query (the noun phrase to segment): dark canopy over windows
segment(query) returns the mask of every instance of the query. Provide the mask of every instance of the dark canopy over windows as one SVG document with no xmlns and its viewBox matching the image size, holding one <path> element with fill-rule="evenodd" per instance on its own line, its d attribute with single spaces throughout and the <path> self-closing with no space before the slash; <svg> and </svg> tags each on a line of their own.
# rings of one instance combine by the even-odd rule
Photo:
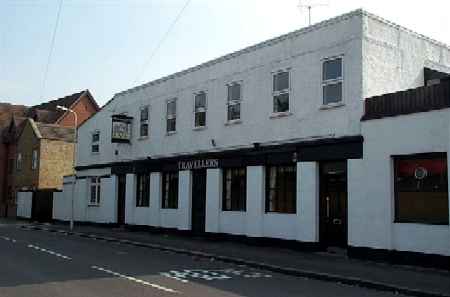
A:
<svg viewBox="0 0 450 297">
<path fill-rule="evenodd" d="M 395 207 L 396 222 L 409 222 L 435 224 L 449 224 L 448 197 L 448 178 L 447 157 L 445 153 L 431 153 L 397 157 L 394 158 L 395 175 Z"/>
<path fill-rule="evenodd" d="M 136 206 L 139 207 L 148 207 L 149 205 L 150 185 L 150 175 L 148 174 L 139 174 L 138 176 L 137 174 L 136 193 Z"/>
<path fill-rule="evenodd" d="M 162 208 L 166 208 L 177 209 L 178 207 L 178 172 L 165 172 L 163 175 L 163 179 L 162 183 L 163 185 Z"/>
<path fill-rule="evenodd" d="M 279 166 L 271 166 L 267 167 L 266 178 L 266 212 L 295 213 L 296 213 L 296 164 L 291 165 Z"/>
<path fill-rule="evenodd" d="M 223 176 L 223 198 L 222 209 L 225 211 L 246 211 L 246 167 L 240 168 L 232 168 L 224 169 Z"/>
</svg>

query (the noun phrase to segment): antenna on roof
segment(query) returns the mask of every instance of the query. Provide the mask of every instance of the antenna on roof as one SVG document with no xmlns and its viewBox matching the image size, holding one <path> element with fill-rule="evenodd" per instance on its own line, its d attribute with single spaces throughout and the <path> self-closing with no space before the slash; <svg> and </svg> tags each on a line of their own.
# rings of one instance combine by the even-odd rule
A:
<svg viewBox="0 0 450 297">
<path fill-rule="evenodd" d="M 308 11 L 308 26 L 312 25 L 311 24 L 311 12 L 312 8 L 319 7 L 328 6 L 328 4 L 322 3 L 310 3 L 312 2 L 307 3 L 303 2 L 305 1 L 299 0 L 299 2 L 298 6 L 300 10 L 307 9 Z"/>
</svg>

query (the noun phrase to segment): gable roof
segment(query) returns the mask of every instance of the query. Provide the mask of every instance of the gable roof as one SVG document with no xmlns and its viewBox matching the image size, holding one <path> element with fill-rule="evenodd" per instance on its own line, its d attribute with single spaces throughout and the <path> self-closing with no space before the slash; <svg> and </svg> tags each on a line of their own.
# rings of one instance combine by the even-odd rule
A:
<svg viewBox="0 0 450 297">
<path fill-rule="evenodd" d="M 59 126 L 50 124 L 35 122 L 35 127 L 36 125 L 37 130 L 41 137 L 39 138 L 54 140 L 59 140 L 67 142 L 74 142 L 75 138 L 75 129 L 73 128 Z"/>
</svg>

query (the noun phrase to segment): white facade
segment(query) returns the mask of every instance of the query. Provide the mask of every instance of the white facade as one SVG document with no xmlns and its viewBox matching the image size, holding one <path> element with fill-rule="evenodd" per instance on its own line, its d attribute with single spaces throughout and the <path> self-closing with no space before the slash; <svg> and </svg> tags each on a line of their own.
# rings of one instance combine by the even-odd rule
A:
<svg viewBox="0 0 450 297">
<path fill-rule="evenodd" d="M 17 192 L 17 217 L 30 219 L 31 218 L 32 208 L 32 198 L 33 192 Z"/>
<path fill-rule="evenodd" d="M 256 142 L 264 146 L 311 140 L 332 139 L 362 135 L 364 139 L 363 159 L 350 158 L 347 162 L 348 200 L 348 244 L 352 246 L 450 255 L 450 233 L 448 225 L 393 224 L 392 164 L 391 155 L 437 151 L 449 152 L 450 135 L 449 110 L 361 122 L 365 98 L 390 92 L 423 86 L 424 80 L 424 67 L 450 73 L 450 48 L 444 45 L 365 12 L 358 10 L 276 38 L 144 85 L 119 93 L 96 114 L 79 128 L 77 165 L 82 169 L 77 172 L 78 178 L 75 190 L 75 220 L 115 224 L 118 220 L 118 178 L 111 169 L 113 163 L 165 158 L 252 148 Z M 300 160 L 296 165 L 296 213 L 277 213 L 265 212 L 266 170 L 262 165 L 246 166 L 246 211 L 222 211 L 223 168 L 208 168 L 206 180 L 206 232 L 285 239 L 313 243 L 318 242 L 320 237 L 319 225 L 320 167 L 319 160 Z M 182 169 L 179 173 L 178 190 L 178 209 L 161 209 L 161 200 L 163 187 L 161 171 L 151 172 L 149 207 L 136 207 L 136 173 L 126 173 L 125 208 L 125 223 L 188 230 L 192 229 L 192 171 Z M 323 61 L 335 57 L 342 57 L 342 102 L 323 106 L 322 75 Z M 281 70 L 289 70 L 289 112 L 273 113 L 272 75 Z M 111 115 L 125 114 L 133 118 L 131 143 L 111 143 Z M 227 122 L 227 84 L 240 81 L 242 88 L 241 117 L 239 121 Z M 54 219 L 68 220 L 72 185 L 65 184 L 64 193 L 54 194 Z M 207 92 L 206 126 L 200 129 L 194 128 L 194 94 L 200 91 Z M 101 197 L 99 205 L 89 206 L 89 179 L 93 176 L 104 176 L 101 180 Z M 168 134 L 166 130 L 166 102 L 175 98 L 177 103 L 176 132 Z M 139 138 L 140 109 L 149 106 L 149 137 Z M 99 153 L 91 153 L 92 133 L 100 131 Z"/>
</svg>

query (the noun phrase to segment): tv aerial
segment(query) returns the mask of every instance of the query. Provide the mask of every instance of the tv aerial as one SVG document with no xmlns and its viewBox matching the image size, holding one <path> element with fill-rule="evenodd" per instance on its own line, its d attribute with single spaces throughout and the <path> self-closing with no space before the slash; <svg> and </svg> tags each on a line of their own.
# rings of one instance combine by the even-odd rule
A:
<svg viewBox="0 0 450 297">
<path fill-rule="evenodd" d="M 310 2 L 308 3 L 301 0 L 299 0 L 299 2 L 298 6 L 300 10 L 307 9 L 308 11 L 308 26 L 312 25 L 311 24 L 311 12 L 312 8 L 328 6 L 328 4 L 324 3 L 312 3 Z"/>
</svg>

